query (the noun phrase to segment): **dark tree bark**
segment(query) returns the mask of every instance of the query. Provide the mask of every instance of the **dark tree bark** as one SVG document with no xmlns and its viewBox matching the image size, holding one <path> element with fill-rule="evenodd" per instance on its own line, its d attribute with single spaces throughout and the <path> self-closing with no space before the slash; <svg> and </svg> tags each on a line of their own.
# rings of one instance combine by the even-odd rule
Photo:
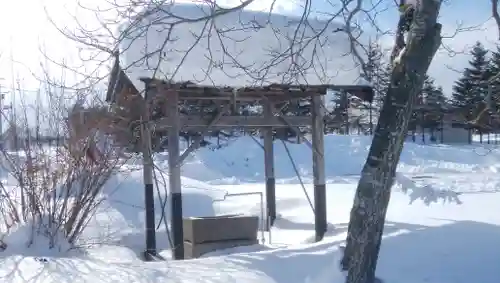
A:
<svg viewBox="0 0 500 283">
<path fill-rule="evenodd" d="M 496 23 L 498 32 L 498 37 L 500 41 L 500 16 L 498 10 L 498 4 L 499 0 L 491 0 L 492 16 L 494 19 Z"/>
<path fill-rule="evenodd" d="M 399 161 L 415 100 L 424 83 L 425 75 L 432 60 L 441 43 L 441 25 L 437 23 L 437 18 L 440 7 L 440 0 L 420 0 L 415 12 L 414 21 L 408 36 L 407 44 L 397 64 L 394 62 L 389 86 L 366 162 L 363 168 L 351 212 L 347 240 L 347 244 L 342 262 L 342 269 L 348 270 L 347 283 L 369 283 L 380 282 L 375 276 L 375 272 L 389 199 L 397 165 Z"/>
</svg>

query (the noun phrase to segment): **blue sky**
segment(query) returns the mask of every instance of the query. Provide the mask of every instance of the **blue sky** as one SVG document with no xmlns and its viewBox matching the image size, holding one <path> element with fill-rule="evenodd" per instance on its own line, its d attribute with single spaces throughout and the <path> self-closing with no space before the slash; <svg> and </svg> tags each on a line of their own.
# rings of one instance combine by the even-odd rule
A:
<svg viewBox="0 0 500 283">
<path fill-rule="evenodd" d="M 441 19 L 439 20 L 445 24 L 456 24 L 457 21 L 462 21 L 474 24 L 478 24 L 483 22 L 489 18 L 490 14 L 490 0 L 451 0 L 450 3 L 444 3 L 440 13 Z M 394 3 L 395 0 L 369 0 L 364 3 L 370 7 L 371 3 L 377 3 L 377 10 L 379 11 L 387 8 L 387 11 L 382 13 L 377 18 L 380 24 L 389 27 L 393 27 L 397 20 L 397 12 Z M 318 12 L 335 10 L 338 0 L 312 0 L 312 8 Z"/>
<path fill-rule="evenodd" d="M 498 37 L 493 21 L 489 19 L 491 16 L 490 0 L 451 0 L 450 3 L 443 4 L 441 9 L 439 21 L 443 24 L 443 35 L 448 37 L 454 34 L 459 26 L 466 27 L 481 26 L 476 29 L 468 31 L 463 31 L 452 38 L 447 38 L 443 39 L 444 44 L 449 50 L 441 49 L 434 59 L 430 69 L 430 74 L 435 77 L 438 83 L 442 85 L 447 93 L 451 92 L 451 88 L 455 79 L 460 75 L 456 70 L 461 71 L 467 64 L 469 57 L 465 52 L 477 41 L 481 41 L 488 47 L 493 47 Z M 389 29 L 393 30 L 398 20 L 398 14 L 393 0 L 383 0 L 376 10 L 386 10 L 378 15 L 376 19 L 379 26 L 384 30 Z M 339 0 L 312 0 L 313 10 L 322 12 L 335 10 L 331 3 L 338 4 Z M 389 37 L 383 41 L 389 48 L 393 43 L 393 38 Z M 367 3 L 375 3 L 380 2 L 377 0 L 367 0 Z M 302 10 L 302 7 L 294 11 L 296 12 Z"/>
</svg>

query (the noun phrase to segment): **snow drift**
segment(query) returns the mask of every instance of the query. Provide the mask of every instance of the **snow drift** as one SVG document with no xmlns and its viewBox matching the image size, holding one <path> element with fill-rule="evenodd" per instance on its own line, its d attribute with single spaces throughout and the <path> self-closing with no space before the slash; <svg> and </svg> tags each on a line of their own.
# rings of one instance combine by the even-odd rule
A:
<svg viewBox="0 0 500 283">
<path fill-rule="evenodd" d="M 437 172 L 456 174 L 471 172 L 480 173 L 496 173 L 500 168 L 498 163 L 500 152 L 493 150 L 495 145 L 428 145 L 406 142 L 397 171 L 407 175 L 431 175 Z M 214 183 L 260 182 L 264 181 L 264 154 L 260 145 L 253 139 L 249 137 L 242 137 L 231 142 L 225 147 L 218 150 L 212 150 L 208 148 L 201 149 L 192 156 L 182 168 L 184 176 L 208 182 Z M 326 135 L 325 140 L 325 157 L 327 181 L 334 182 L 337 178 L 352 175 L 359 175 L 366 159 L 371 142 L 371 136 L 360 136 Z M 297 181 L 296 175 L 285 148 L 281 141 L 276 141 L 274 145 L 275 151 L 275 171 L 278 181 L 288 183 Z M 312 151 L 306 144 L 287 144 L 287 145 L 303 179 L 308 183 L 312 183 Z"/>
<path fill-rule="evenodd" d="M 139 91 L 145 88 L 139 77 L 153 77 L 178 81 L 189 81 L 203 85 L 232 86 L 237 87 L 263 85 L 272 83 L 313 84 L 344 84 L 354 83 L 359 76 L 359 71 L 353 59 L 349 56 L 350 46 L 347 36 L 339 31 L 341 24 L 313 19 L 301 21 L 300 17 L 287 16 L 271 13 L 242 10 L 238 10 L 214 17 L 213 12 L 209 6 L 189 4 L 165 4 L 159 6 L 153 5 L 141 12 L 130 22 L 122 24 L 121 29 L 122 40 L 120 45 L 121 53 L 120 64 Z"/>
</svg>

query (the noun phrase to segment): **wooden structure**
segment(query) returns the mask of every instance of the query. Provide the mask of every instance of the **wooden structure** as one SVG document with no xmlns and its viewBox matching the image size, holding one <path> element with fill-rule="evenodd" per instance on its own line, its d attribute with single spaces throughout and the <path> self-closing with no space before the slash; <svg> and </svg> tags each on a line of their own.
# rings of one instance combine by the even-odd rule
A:
<svg viewBox="0 0 500 283">
<path fill-rule="evenodd" d="M 197 258 L 206 253 L 229 248 L 253 245 L 258 243 L 257 236 L 259 221 L 258 216 L 228 215 L 209 217 L 192 217 L 183 219 L 184 241 L 184 258 L 188 259 L 193 258 Z"/>
<path fill-rule="evenodd" d="M 150 171 L 152 167 L 151 150 L 151 132 L 160 132 L 165 131 L 168 135 L 168 151 L 171 221 L 173 229 L 173 254 L 175 259 L 182 259 L 184 255 L 183 246 L 183 233 L 182 200 L 180 166 L 189 154 L 198 148 L 204 136 L 215 130 L 240 128 L 245 129 L 258 129 L 263 133 L 265 162 L 266 195 L 268 226 L 272 226 L 276 217 L 276 209 L 273 137 L 274 129 L 290 129 L 301 135 L 299 127 L 311 127 L 314 183 L 315 229 L 316 240 L 321 241 L 327 229 L 324 153 L 324 105 L 322 96 L 330 89 L 346 91 L 366 101 L 373 100 L 373 88 L 366 86 L 311 85 L 285 85 L 275 84 L 259 87 L 225 87 L 203 86 L 188 82 L 174 83 L 156 79 L 146 78 L 140 79 L 145 85 L 145 94 L 141 95 L 116 63 L 112 72 L 106 100 L 121 109 L 129 107 L 131 119 L 142 120 L 141 140 L 143 141 L 145 174 L 146 238 L 147 254 L 154 256 L 156 252 L 154 228 L 154 207 L 152 177 Z M 304 99 L 310 100 L 311 114 L 307 116 L 283 116 L 280 110 L 285 106 Z M 250 103 L 262 106 L 263 110 L 261 115 L 242 116 L 237 113 L 238 106 Z M 190 130 L 198 133 L 187 150 L 181 154 L 179 143 L 180 132 Z M 202 107 L 185 111 L 185 105 L 210 104 L 210 111 L 203 111 Z"/>
<path fill-rule="evenodd" d="M 312 127 L 313 162 L 314 166 L 315 185 L 314 192 L 316 213 L 315 217 L 316 237 L 320 241 L 326 231 L 326 202 L 323 133 L 323 116 L 321 95 L 326 93 L 326 87 L 322 86 L 313 87 L 268 86 L 270 87 L 237 89 L 208 87 L 185 84 L 172 84 L 156 80 L 144 80 L 146 87 L 146 100 L 158 102 L 166 98 L 166 107 L 165 111 L 168 116 L 155 121 L 155 130 L 168 129 L 169 174 L 173 232 L 175 259 L 183 259 L 182 203 L 180 165 L 190 153 L 198 148 L 203 136 L 213 129 L 230 128 L 259 128 L 263 130 L 265 163 L 267 215 L 271 226 L 276 218 L 275 184 L 273 142 L 273 128 L 285 128 Z M 292 101 L 290 100 L 311 97 L 312 101 L 312 117 L 290 117 L 278 116 L 277 104 Z M 178 109 L 179 105 L 188 100 L 200 101 L 211 100 L 217 105 L 217 110 L 212 113 L 204 113 L 185 115 L 180 115 Z M 258 116 L 239 116 L 234 114 L 237 104 L 251 101 L 262 102 L 264 115 Z M 184 129 L 191 129 L 201 132 L 200 138 L 196 139 L 181 156 L 179 150 L 179 132 Z"/>
<path fill-rule="evenodd" d="M 480 111 L 481 115 L 475 115 L 472 108 L 469 115 L 463 108 L 454 107 L 450 105 L 436 106 L 417 105 L 414 109 L 414 115 L 411 120 L 409 129 L 412 133 L 412 140 L 417 141 L 416 134 L 421 135 L 418 139 L 425 143 L 427 139 L 424 134 L 426 130 L 433 131 L 435 141 L 442 143 L 472 143 L 472 134 L 494 133 L 498 129 L 500 129 L 500 120 L 498 115 L 488 109 L 483 108 L 485 105 L 479 104 L 477 109 L 485 109 Z M 479 112 L 476 108 L 474 112 Z"/>
</svg>

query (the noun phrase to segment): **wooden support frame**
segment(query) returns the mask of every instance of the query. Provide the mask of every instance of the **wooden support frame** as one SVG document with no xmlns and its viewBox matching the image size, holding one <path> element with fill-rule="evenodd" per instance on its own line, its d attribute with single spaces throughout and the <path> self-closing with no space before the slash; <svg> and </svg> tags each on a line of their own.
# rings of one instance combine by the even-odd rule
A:
<svg viewBox="0 0 500 283">
<path fill-rule="evenodd" d="M 189 100 L 236 101 L 259 101 L 263 99 L 268 99 L 274 102 L 284 102 L 293 99 L 308 98 L 316 95 L 320 96 L 326 94 L 327 90 L 336 91 L 346 91 L 365 101 L 369 102 L 373 101 L 374 91 L 372 87 L 368 85 L 333 85 L 329 84 L 315 85 L 298 85 L 282 84 L 276 83 L 265 86 L 247 87 L 219 87 L 211 85 L 200 85 L 188 81 L 182 82 L 171 82 L 153 78 L 143 78 L 139 79 L 146 83 L 175 91 L 177 91 L 181 100 Z M 127 88 L 134 94 L 139 94 L 127 76 L 115 61 L 114 71 L 115 75 L 110 82 L 110 87 L 106 96 L 106 101 L 115 101 L 113 88 L 115 90 L 118 76 L 120 81 L 119 89 Z M 237 92 L 237 97 L 234 96 L 235 92 Z"/>
<path fill-rule="evenodd" d="M 316 241 L 321 241 L 326 233 L 327 229 L 326 185 L 325 174 L 324 145 L 324 109 L 322 99 L 321 97 L 312 97 L 312 135 L 313 157 L 314 194 L 315 220 L 315 235 Z"/>
<path fill-rule="evenodd" d="M 154 197 L 153 172 L 154 166 L 152 156 L 151 136 L 150 119 L 150 101 L 151 97 L 155 96 L 157 90 L 146 85 L 145 100 L 145 108 L 142 116 L 141 117 L 141 139 L 142 145 L 143 165 L 144 195 L 145 204 L 146 248 L 144 255 L 144 260 L 151 261 L 158 256 L 156 248 L 155 214 Z"/>
<path fill-rule="evenodd" d="M 263 95 L 268 89 L 264 88 L 257 90 L 242 89 L 227 91 L 222 95 L 217 95 L 212 89 L 208 96 L 202 92 L 190 92 L 185 89 L 173 88 L 156 80 L 151 80 L 149 86 L 156 88 L 155 99 L 166 100 L 165 118 L 161 118 L 154 121 L 154 129 L 158 131 L 164 130 L 168 131 L 169 175 L 171 220 L 173 233 L 173 259 L 184 259 L 181 177 L 180 172 L 182 163 L 190 153 L 197 149 L 204 137 L 212 130 L 239 128 L 252 128 L 261 129 L 264 141 L 263 145 L 265 164 L 267 215 L 267 229 L 271 228 L 276 218 L 276 186 L 274 162 L 273 129 L 290 128 L 312 148 L 314 184 L 315 229 L 315 237 L 318 242 L 323 238 L 327 228 L 326 209 L 326 197 L 324 151 L 324 106 L 322 98 L 326 91 L 319 94 L 318 90 L 326 87 L 319 87 L 315 93 L 312 89 L 304 90 L 284 90 L 270 89 L 270 95 Z M 213 100 L 219 107 L 219 112 L 213 116 L 207 115 L 181 115 L 178 107 L 187 100 Z M 276 104 L 308 97 L 311 98 L 311 116 L 285 116 L 281 114 L 281 109 L 276 109 Z M 236 105 L 245 101 L 260 102 L 263 106 L 263 115 L 257 116 L 237 116 Z M 200 134 L 181 155 L 179 138 L 181 130 L 198 130 Z M 312 127 L 312 143 L 301 134 L 299 127 Z M 146 207 L 154 207 L 154 203 Z"/>
<path fill-rule="evenodd" d="M 264 147 L 265 172 L 266 184 L 266 202 L 267 212 L 266 227 L 269 231 L 271 227 L 276 219 L 276 185 L 274 165 L 274 156 L 273 133 L 273 127 L 268 127 L 263 129 Z M 273 112 L 274 106 L 270 101 L 264 101 L 263 110 L 265 119 L 270 119 L 274 116 Z"/>
<path fill-rule="evenodd" d="M 223 111 L 219 111 L 206 126 L 201 132 L 199 137 L 198 135 L 196 138 L 190 145 L 182 154 L 179 158 L 177 167 L 178 166 L 180 167 L 184 161 L 189 155 L 191 153 L 197 149 L 199 148 L 200 144 L 203 140 L 203 138 L 210 130 L 220 119 L 222 117 Z"/>
<path fill-rule="evenodd" d="M 279 118 L 284 123 L 289 126 L 290 129 L 303 141 L 309 146 L 312 151 L 317 151 L 316 149 L 313 145 L 300 131 L 300 129 L 291 122 L 289 120 L 290 117 L 277 114 L 279 115 L 275 117 Z M 323 116 L 325 111 L 324 107 L 324 104 L 321 104 L 320 106 L 323 111 Z M 311 119 L 311 126 L 313 122 Z M 276 114 L 279 111 L 275 111 Z"/>
<path fill-rule="evenodd" d="M 270 117 L 258 116 L 221 116 L 217 122 L 211 126 L 211 129 L 228 129 L 240 127 L 255 128 L 269 127 L 276 128 L 287 128 L 291 126 L 298 127 L 309 127 L 311 124 L 311 118 L 306 116 L 290 116 L 286 117 L 286 122 L 280 117 L 274 116 Z M 199 116 L 193 116 L 181 115 L 179 118 L 180 127 L 183 129 L 205 129 L 207 126 L 207 119 Z M 171 127 L 170 122 L 167 118 L 161 118 L 155 122 L 156 126 L 155 127 L 156 130 L 164 130 Z"/>
<path fill-rule="evenodd" d="M 171 219 L 173 242 L 172 251 L 173 258 L 177 260 L 184 259 L 184 249 L 183 242 L 184 238 L 183 227 L 182 188 L 181 190 L 181 173 L 179 164 L 180 156 L 180 135 L 179 135 L 181 128 L 179 117 L 178 105 L 179 103 L 179 94 L 175 91 L 167 91 L 169 92 L 167 104 L 167 111 L 170 124 L 168 131 L 168 154 L 169 176 L 169 194 L 171 214 Z"/>
<path fill-rule="evenodd" d="M 297 136 L 299 140 L 303 138 L 299 128 L 297 128 L 299 127 L 287 118 L 291 118 L 280 114 L 280 111 L 281 113 L 282 109 L 277 109 L 273 106 L 272 112 L 273 110 L 273 116 L 276 116 L 282 122 L 290 128 Z M 307 142 L 309 142 L 307 139 L 303 139 Z M 311 119 L 309 122 L 312 123 Z"/>
</svg>

